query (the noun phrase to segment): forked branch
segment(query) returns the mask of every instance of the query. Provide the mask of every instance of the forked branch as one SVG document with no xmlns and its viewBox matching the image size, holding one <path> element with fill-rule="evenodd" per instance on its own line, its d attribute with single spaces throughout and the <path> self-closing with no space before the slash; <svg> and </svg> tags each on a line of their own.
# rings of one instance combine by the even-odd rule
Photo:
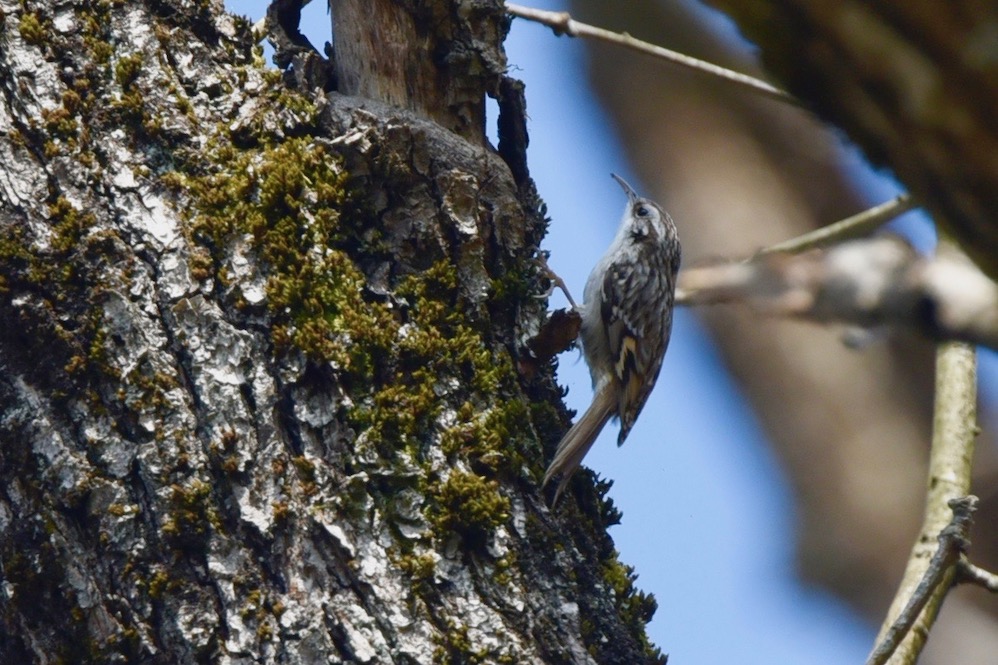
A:
<svg viewBox="0 0 998 665">
<path fill-rule="evenodd" d="M 993 593 L 998 593 L 998 574 L 996 574 L 981 568 L 971 563 L 965 557 L 959 561 L 955 583 L 966 584 L 973 584 L 981 587 Z"/>
<path fill-rule="evenodd" d="M 971 466 L 977 429 L 976 416 L 977 382 L 975 350 L 965 344 L 947 343 L 938 347 L 937 354 L 933 431 L 923 524 L 908 561 L 904 575 L 877 639 L 879 645 L 870 656 L 869 664 L 911 665 L 918 659 L 944 599 L 956 577 L 957 564 L 967 543 L 967 531 L 976 499 L 966 496 L 970 486 Z M 939 253 L 957 252 L 948 242 L 942 242 Z M 933 552 L 930 545 L 935 537 L 939 537 L 939 548 Z"/>
<path fill-rule="evenodd" d="M 904 608 L 887 631 L 882 640 L 868 658 L 866 665 L 883 665 L 894 653 L 917 620 L 922 611 L 935 594 L 944 594 L 954 579 L 954 568 L 960 561 L 969 543 L 969 529 L 972 523 L 972 515 L 976 508 L 978 499 L 972 495 L 949 501 L 949 506 L 953 512 L 952 520 L 938 536 L 938 548 L 932 557 L 924 574 Z"/>
</svg>

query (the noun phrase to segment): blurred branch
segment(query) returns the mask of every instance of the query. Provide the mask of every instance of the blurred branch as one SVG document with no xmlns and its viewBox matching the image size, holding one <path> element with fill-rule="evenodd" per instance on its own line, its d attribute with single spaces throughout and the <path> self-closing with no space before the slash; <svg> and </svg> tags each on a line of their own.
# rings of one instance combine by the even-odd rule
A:
<svg viewBox="0 0 998 665">
<path fill-rule="evenodd" d="M 993 593 L 998 593 L 998 574 L 985 570 L 971 563 L 965 559 L 961 559 L 958 565 L 955 583 L 965 583 L 974 584 L 984 588 Z"/>
<path fill-rule="evenodd" d="M 758 46 L 766 71 L 807 103 L 819 116 L 841 128 L 874 164 L 888 167 L 986 273 L 998 280 L 998 226 L 994 212 L 998 207 L 998 170 L 993 159 L 998 149 L 998 80 L 993 67 L 966 55 L 995 24 L 995 3 L 972 0 L 950 0 L 944 12 L 930 10 L 939 3 L 802 0 L 710 0 L 736 22 L 743 35 Z"/>
<path fill-rule="evenodd" d="M 824 247 L 846 240 L 858 238 L 867 235 L 889 221 L 919 206 L 909 194 L 903 194 L 889 201 L 842 220 L 797 237 L 760 250 L 758 256 L 775 253 L 797 253 L 812 249 Z"/>
<path fill-rule="evenodd" d="M 958 499 L 968 494 L 971 477 L 971 465 L 977 431 L 976 418 L 977 385 L 975 351 L 968 345 L 948 342 L 937 349 L 935 405 L 924 518 L 920 535 L 913 546 L 903 578 L 878 636 L 878 642 L 884 641 L 892 630 L 892 625 L 915 596 L 934 560 L 929 546 L 935 534 L 944 534 L 950 526 L 949 507 L 953 512 L 953 521 L 957 522 Z M 888 660 L 870 660 L 877 663 L 910 664 L 915 662 L 920 654 L 946 594 L 955 579 L 956 567 L 954 561 L 943 567 L 942 577 L 932 587 L 915 620 L 903 634 L 903 638 Z M 960 253 L 944 240 L 940 245 L 939 258 Z M 952 549 L 945 557 L 957 556 L 958 550 Z M 977 499 L 971 499 L 968 508 L 972 510 Z"/>
<path fill-rule="evenodd" d="M 803 106 L 797 98 L 759 79 L 637 39 L 626 33 L 617 33 L 574 20 L 568 12 L 556 12 L 536 9 L 506 2 L 507 12 L 514 16 L 546 25 L 552 28 L 557 35 L 566 34 L 572 37 L 586 37 L 622 46 L 662 60 L 707 74 L 778 101 L 798 106 Z"/>
<path fill-rule="evenodd" d="M 952 521 L 938 535 L 939 546 L 929 563 L 925 572 L 904 608 L 887 631 L 883 639 L 867 660 L 866 665 L 883 665 L 894 654 L 904 638 L 912 628 L 924 608 L 935 595 L 940 603 L 950 585 L 943 583 L 946 578 L 953 580 L 953 567 L 958 564 L 969 543 L 969 530 L 978 499 L 972 495 L 947 502 L 953 513 Z M 902 662 L 915 662 L 913 658 Z"/>
<path fill-rule="evenodd" d="M 965 341 L 998 349 L 998 286 L 961 254 L 947 253 L 928 258 L 921 256 L 899 237 L 884 236 L 867 240 L 846 242 L 826 250 L 816 250 L 799 255 L 769 254 L 742 261 L 694 267 L 680 273 L 676 297 L 677 304 L 692 305 L 743 302 L 771 314 L 796 317 L 821 322 L 837 322 L 867 327 L 887 326 L 913 329 L 933 339 Z"/>
</svg>

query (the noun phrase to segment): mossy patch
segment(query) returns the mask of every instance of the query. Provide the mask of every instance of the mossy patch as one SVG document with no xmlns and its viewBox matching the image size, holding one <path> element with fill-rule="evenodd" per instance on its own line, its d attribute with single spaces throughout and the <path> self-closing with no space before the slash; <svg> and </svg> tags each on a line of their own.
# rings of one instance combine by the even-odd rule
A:
<svg viewBox="0 0 998 665">
<path fill-rule="evenodd" d="M 115 76 L 115 80 L 125 93 L 132 89 L 133 85 L 138 78 L 142 68 L 143 58 L 141 53 L 135 53 L 119 59 L 114 68 Z"/>
<path fill-rule="evenodd" d="M 41 114 L 46 132 L 50 138 L 57 138 L 67 143 L 70 148 L 76 148 L 76 140 L 80 131 L 80 127 L 77 117 L 84 105 L 79 93 L 73 90 L 67 90 L 63 94 L 61 107 L 54 109 L 43 109 Z"/>
<path fill-rule="evenodd" d="M 320 141 L 308 135 L 317 111 L 302 95 L 284 89 L 279 104 L 290 124 L 277 134 L 255 117 L 241 119 L 239 129 L 223 129 L 211 140 L 206 161 L 166 176 L 164 180 L 187 194 L 193 203 L 188 234 L 194 244 L 198 279 L 213 278 L 238 309 L 251 307 L 230 264 L 239 244 L 248 244 L 265 279 L 265 300 L 251 305 L 266 310 L 276 355 L 302 353 L 312 363 L 332 367 L 354 403 L 343 416 L 358 434 L 364 433 L 387 460 L 403 450 L 416 462 L 426 459 L 427 446 L 441 438 L 435 426 L 445 410 L 461 414 L 443 437 L 448 458 L 466 455 L 496 470 L 520 472 L 529 450 L 536 447 L 512 362 L 504 349 L 488 339 L 488 318 L 483 309 L 462 300 L 456 268 L 449 258 L 440 259 L 421 272 L 395 279 L 388 296 L 371 294 L 362 264 L 366 261 L 385 261 L 376 219 L 351 198 L 346 174 L 337 156 Z M 512 278 L 503 280 L 503 292 L 510 297 L 517 289 Z"/>
<path fill-rule="evenodd" d="M 184 485 L 175 484 L 170 487 L 170 510 L 160 530 L 168 540 L 180 549 L 187 551 L 203 551 L 212 530 L 220 530 L 221 520 L 213 499 L 211 485 L 201 480 L 194 480 Z"/>
<path fill-rule="evenodd" d="M 352 181 L 334 145 L 310 133 L 317 111 L 300 96 L 286 90 L 287 104 L 281 107 L 294 125 L 275 133 L 269 128 L 274 118 L 241 118 L 238 127 L 219 126 L 201 162 L 179 160 L 180 170 L 162 178 L 190 199 L 187 227 L 196 278 L 236 315 L 266 316 L 275 361 L 306 359 L 308 366 L 332 373 L 350 399 L 337 415 L 354 431 L 356 446 L 373 446 L 375 456 L 342 459 L 350 474 L 367 463 L 407 470 L 396 478 L 384 470 L 363 483 L 356 501 L 390 502 L 399 486 L 415 487 L 426 497 L 422 509 L 431 533 L 414 541 L 399 538 L 392 561 L 413 583 L 415 592 L 432 597 L 437 557 L 426 550 L 458 539 L 472 556 L 484 556 L 497 530 L 509 524 L 512 505 L 500 484 L 539 470 L 541 456 L 537 436 L 552 442 L 563 432 L 562 416 L 550 404 L 527 401 L 508 350 L 492 336 L 490 313 L 510 311 L 529 293 L 532 271 L 512 268 L 492 281 L 488 302 L 471 302 L 462 290 L 455 261 L 446 256 L 426 260 L 426 268 L 413 274 L 412 266 L 396 265 L 397 272 L 382 277 L 376 294 L 370 286 L 369 267 L 389 262 L 377 227 L 379 220 L 350 190 Z M 324 500 L 328 460 L 311 454 L 293 456 L 274 473 L 295 475 L 286 496 L 271 505 L 277 524 L 292 522 L 299 505 Z M 644 627 L 655 606 L 654 599 L 634 589 L 633 572 L 607 553 L 597 561 L 624 622 L 651 655 Z M 440 636 L 435 662 L 472 662 L 487 655 L 470 645 L 467 630 L 457 626 Z M 495 562 L 495 581 L 503 585 L 516 578 L 517 554 L 514 550 Z M 592 529 L 616 518 L 611 509 L 598 502 Z M 354 499 L 344 492 L 338 509 L 347 514 Z M 236 263 L 238 255 L 249 255 L 250 271 Z M 258 297 L 248 297 L 253 285 Z"/>
<path fill-rule="evenodd" d="M 365 278 L 343 247 L 356 238 L 344 225 L 340 214 L 344 201 L 343 175 L 335 158 L 323 147 L 304 137 L 253 150 L 238 150 L 229 145 L 217 148 L 212 160 L 221 167 L 209 173 L 183 180 L 198 209 L 190 230 L 195 242 L 205 247 L 214 259 L 217 277 L 224 282 L 229 280 L 226 264 L 234 241 L 245 237 L 262 263 L 266 276 L 266 307 L 272 321 L 272 340 L 278 353 L 298 349 L 316 363 L 328 362 L 345 374 L 368 378 L 375 371 L 376 359 L 389 353 L 399 324 L 387 306 L 364 296 Z"/>
<path fill-rule="evenodd" d="M 486 662 L 489 655 L 485 649 L 474 649 L 471 642 L 466 625 L 450 622 L 446 630 L 433 638 L 436 645 L 433 654 L 433 665 L 473 665 Z"/>
<path fill-rule="evenodd" d="M 91 212 L 82 210 L 64 197 L 56 197 L 48 206 L 48 234 L 39 238 L 26 226 L 15 223 L 0 226 L 0 292 L 31 293 L 30 306 L 11 314 L 20 322 L 12 329 L 10 342 L 22 344 L 27 358 L 46 358 L 54 363 L 29 367 L 40 370 L 37 378 L 41 385 L 49 386 L 54 397 L 83 396 L 100 412 L 103 399 L 91 387 L 91 379 L 98 383 L 108 377 L 117 380 L 119 373 L 108 362 L 105 344 L 107 335 L 99 302 L 105 289 L 125 285 L 128 261 L 123 252 L 123 243 L 114 231 L 106 229 L 97 230 L 97 219 Z"/>
<path fill-rule="evenodd" d="M 657 602 L 653 595 L 637 589 L 634 584 L 637 578 L 633 567 L 619 562 L 619 554 L 615 551 L 612 556 L 602 562 L 603 578 L 613 589 L 615 606 L 622 621 L 642 647 L 646 654 L 653 658 L 663 658 L 660 650 L 651 643 L 646 634 L 645 625 L 652 619 L 657 608 Z"/>
<path fill-rule="evenodd" d="M 436 557 L 427 552 L 422 554 L 403 554 L 397 556 L 395 562 L 402 571 L 409 575 L 412 580 L 418 584 L 425 583 L 432 580 L 436 570 Z"/>
<path fill-rule="evenodd" d="M 20 35 L 27 43 L 38 46 L 43 46 L 46 42 L 52 30 L 51 22 L 38 13 L 26 12 L 22 14 L 18 27 Z"/>
<path fill-rule="evenodd" d="M 496 481 L 486 479 L 474 473 L 454 469 L 443 482 L 437 483 L 430 488 L 431 505 L 429 513 L 436 532 L 441 538 L 451 534 L 458 534 L 470 548 L 480 550 L 485 546 L 495 530 L 509 520 L 511 507 L 509 499 L 502 494 Z"/>
<path fill-rule="evenodd" d="M 393 360 L 394 382 L 380 386 L 374 393 L 369 408 L 361 407 L 353 414 L 354 418 L 371 426 L 371 435 L 380 441 L 395 442 L 392 448 L 405 448 L 415 460 L 424 459 L 427 442 L 436 439 L 449 460 L 460 458 L 483 462 L 494 471 L 519 472 L 524 459 L 523 452 L 536 446 L 525 418 L 526 408 L 516 385 L 516 376 L 509 357 L 501 347 L 493 350 L 473 317 L 469 316 L 458 289 L 456 267 L 443 259 L 421 273 L 407 277 L 397 286 L 396 295 L 407 303 L 403 313 L 405 324 L 400 331 Z M 454 422 L 434 437 L 432 427 L 444 409 L 452 410 Z"/>
</svg>

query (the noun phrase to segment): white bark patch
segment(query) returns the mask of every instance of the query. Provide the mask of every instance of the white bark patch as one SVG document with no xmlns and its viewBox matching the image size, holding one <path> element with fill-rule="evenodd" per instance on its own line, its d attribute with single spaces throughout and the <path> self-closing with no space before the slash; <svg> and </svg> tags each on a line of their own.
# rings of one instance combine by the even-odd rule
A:
<svg viewBox="0 0 998 665">
<path fill-rule="evenodd" d="M 136 354 L 136 348 L 148 351 L 164 349 L 168 343 L 161 327 L 147 317 L 146 313 L 141 307 L 141 301 L 136 302 L 116 291 L 109 291 L 106 296 L 104 306 L 104 327 L 108 337 L 105 348 L 109 358 L 125 375 L 134 370 L 140 363 L 152 361 L 148 354 Z"/>
<path fill-rule="evenodd" d="M 354 546 L 343 529 L 339 525 L 319 520 L 319 522 L 325 530 L 338 544 L 348 555 L 350 559 L 356 558 L 356 550 Z"/>
<path fill-rule="evenodd" d="M 236 241 L 233 245 L 230 266 L 234 283 L 238 284 L 244 298 L 249 303 L 255 305 L 263 302 L 266 296 L 266 279 L 259 271 L 259 260 L 254 256 L 251 245 L 252 237 L 247 234 Z"/>
<path fill-rule="evenodd" d="M 255 629 L 246 625 L 242 615 L 246 611 L 251 613 L 258 609 L 249 602 L 245 596 L 245 592 L 237 592 L 232 580 L 246 567 L 246 563 L 238 550 L 234 548 L 223 551 L 216 541 L 208 552 L 208 571 L 213 574 L 216 581 L 215 585 L 222 599 L 225 616 L 225 623 L 228 629 L 228 637 L 225 648 L 231 653 L 254 653 L 257 642 Z"/>
<path fill-rule="evenodd" d="M 148 183 L 137 179 L 131 165 L 142 163 L 141 158 L 135 155 L 121 143 L 117 143 L 117 150 L 109 151 L 110 160 L 108 166 L 109 171 L 114 174 L 113 183 L 121 192 L 112 200 L 119 211 L 122 219 L 126 220 L 130 227 L 142 234 L 143 240 L 159 251 L 175 243 L 179 236 L 179 227 L 176 213 Z"/>
<path fill-rule="evenodd" d="M 167 251 L 160 256 L 158 285 L 170 301 L 176 301 L 183 297 L 192 295 L 197 289 L 191 277 L 188 261 L 177 251 Z"/>
<path fill-rule="evenodd" d="M 233 486 L 233 493 L 237 502 L 242 520 L 254 526 L 262 535 L 269 535 L 273 526 L 274 521 L 272 513 L 269 509 L 262 509 L 254 504 L 254 499 L 258 499 L 261 497 L 255 497 L 248 487 L 237 486 Z"/>
<path fill-rule="evenodd" d="M 387 655 L 389 651 L 386 643 L 374 624 L 372 617 L 357 606 L 353 604 L 336 608 L 335 615 L 335 620 L 340 621 L 345 632 L 351 649 L 360 663 L 373 663 L 380 653 Z"/>
<path fill-rule="evenodd" d="M 12 514 L 8 506 L 5 502 L 0 502 L 0 535 L 3 535 L 6 531 L 11 521 Z"/>
<path fill-rule="evenodd" d="M 216 629 L 215 615 L 205 611 L 206 607 L 195 602 L 186 602 L 182 600 L 176 610 L 176 626 L 181 635 L 187 640 L 194 649 L 205 649 L 212 639 Z"/>
<path fill-rule="evenodd" d="M 35 208 L 40 202 L 45 200 L 45 184 L 44 171 L 38 168 L 29 157 L 27 149 L 17 148 L 11 140 L 2 140 L 0 144 L 0 159 L 5 166 L 0 172 L 0 208 Z M 0 105 L 0 133 L 7 137 L 13 128 L 12 120 L 5 112 L 4 106 Z"/>
<path fill-rule="evenodd" d="M 443 193 L 442 204 L 442 210 L 451 220 L 457 230 L 467 238 L 478 236 L 477 199 L 477 179 L 470 174 L 453 171 L 450 178 L 446 179 L 447 190 Z"/>
<path fill-rule="evenodd" d="M 208 303 L 201 295 L 180 300 L 174 308 L 179 330 L 189 347 L 193 361 L 192 378 L 206 401 L 215 402 L 218 409 L 225 410 L 235 405 L 230 403 L 236 401 L 242 407 L 242 398 L 234 388 L 248 382 L 243 363 L 248 363 L 252 350 L 251 334 L 237 330 L 223 321 L 214 310 L 216 306 Z"/>
<path fill-rule="evenodd" d="M 136 447 L 134 442 L 127 442 L 117 435 L 109 418 L 105 417 L 100 417 L 89 421 L 83 432 L 85 440 L 96 453 L 99 462 L 104 468 L 106 474 L 114 478 L 124 478 L 129 473 L 131 465 L 136 455 Z"/>
<path fill-rule="evenodd" d="M 179 227 L 175 211 L 149 186 L 144 182 L 139 185 L 138 193 L 141 203 L 148 213 L 144 217 L 146 222 L 145 230 L 164 246 L 169 246 L 175 243 L 179 236 Z"/>
<path fill-rule="evenodd" d="M 54 30 L 63 34 L 68 34 L 74 32 L 77 27 L 77 19 L 69 4 L 59 8 L 62 11 L 57 11 L 52 20 Z"/>
</svg>

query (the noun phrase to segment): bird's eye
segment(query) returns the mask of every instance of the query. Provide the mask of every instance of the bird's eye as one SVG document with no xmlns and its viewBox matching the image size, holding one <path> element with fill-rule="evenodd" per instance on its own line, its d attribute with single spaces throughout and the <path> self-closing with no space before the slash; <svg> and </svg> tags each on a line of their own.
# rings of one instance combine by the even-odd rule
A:
<svg viewBox="0 0 998 665">
<path fill-rule="evenodd" d="M 641 217 L 646 217 L 650 215 L 650 211 L 648 207 L 644 205 L 640 205 L 636 207 L 635 212 L 636 216 Z"/>
</svg>

